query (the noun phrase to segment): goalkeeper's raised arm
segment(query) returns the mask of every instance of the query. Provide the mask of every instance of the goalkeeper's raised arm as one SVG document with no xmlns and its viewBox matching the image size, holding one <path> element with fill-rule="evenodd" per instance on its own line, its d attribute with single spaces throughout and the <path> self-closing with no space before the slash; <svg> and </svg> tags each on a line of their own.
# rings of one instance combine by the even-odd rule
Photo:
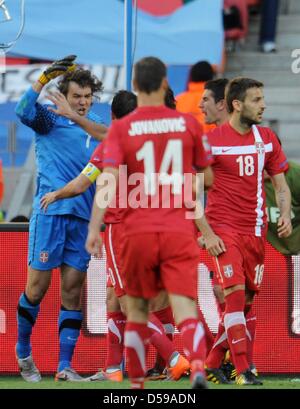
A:
<svg viewBox="0 0 300 409">
<path fill-rule="evenodd" d="M 38 79 L 23 96 L 17 105 L 16 109 L 16 113 L 24 124 L 30 127 L 39 134 L 48 134 L 54 126 L 58 116 L 64 117 L 78 125 L 89 135 L 97 140 L 101 140 L 105 138 L 107 131 L 107 127 L 93 114 L 89 112 L 95 93 L 103 91 L 102 83 L 88 70 L 78 69 L 75 63 L 76 55 L 70 55 L 60 60 L 55 61 L 48 67 L 43 72 Z M 37 100 L 44 86 L 57 77 L 61 77 L 58 84 L 58 91 L 48 96 L 48 99 L 52 101 L 54 105 L 53 107 L 38 104 Z"/>
<path fill-rule="evenodd" d="M 55 61 L 48 67 L 45 70 L 40 76 L 37 82 L 33 84 L 33 88 L 38 92 L 40 92 L 42 88 L 52 80 L 68 72 L 72 72 L 76 69 L 75 58 L 76 60 L 76 55 L 69 55 L 60 60 Z"/>
</svg>

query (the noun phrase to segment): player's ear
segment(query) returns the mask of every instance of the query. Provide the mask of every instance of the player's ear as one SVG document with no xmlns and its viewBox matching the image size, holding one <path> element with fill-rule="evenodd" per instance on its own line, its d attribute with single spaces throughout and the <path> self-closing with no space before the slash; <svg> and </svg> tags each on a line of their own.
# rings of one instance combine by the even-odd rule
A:
<svg viewBox="0 0 300 409">
<path fill-rule="evenodd" d="M 222 110 L 227 109 L 227 107 L 225 99 L 221 99 L 223 100 L 218 101 L 216 105 L 217 105 L 219 111 L 224 111 Z"/>
<path fill-rule="evenodd" d="M 242 108 L 242 102 L 239 100 L 233 100 L 232 103 L 232 105 L 235 111 L 237 112 L 241 112 Z"/>
<path fill-rule="evenodd" d="M 139 92 L 138 91 L 137 83 L 135 79 L 133 79 L 133 89 L 135 92 Z"/>
<path fill-rule="evenodd" d="M 162 85 L 161 85 L 165 92 L 168 90 L 169 86 L 168 81 L 166 77 L 164 77 L 162 81 Z"/>
</svg>

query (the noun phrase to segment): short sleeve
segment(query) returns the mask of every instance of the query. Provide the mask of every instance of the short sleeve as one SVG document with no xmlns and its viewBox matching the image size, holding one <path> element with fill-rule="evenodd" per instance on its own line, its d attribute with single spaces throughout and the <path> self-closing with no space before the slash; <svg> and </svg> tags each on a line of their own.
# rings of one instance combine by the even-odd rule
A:
<svg viewBox="0 0 300 409">
<path fill-rule="evenodd" d="M 288 169 L 288 164 L 287 159 L 280 144 L 278 139 L 274 133 L 270 130 L 269 129 L 270 135 L 270 139 L 273 148 L 271 152 L 268 154 L 265 166 L 266 171 L 267 171 L 270 176 L 273 176 L 280 173 L 286 172 Z"/>
<path fill-rule="evenodd" d="M 102 170 L 103 166 L 103 153 L 104 143 L 106 142 L 103 142 L 99 144 L 92 154 L 89 162 L 93 164 L 95 166 L 100 170 Z"/>
<path fill-rule="evenodd" d="M 124 161 L 124 153 L 122 149 L 121 143 L 121 139 L 122 131 L 119 120 L 115 120 L 112 124 L 107 137 L 103 151 L 103 167 L 113 167 L 118 168 Z"/>
</svg>

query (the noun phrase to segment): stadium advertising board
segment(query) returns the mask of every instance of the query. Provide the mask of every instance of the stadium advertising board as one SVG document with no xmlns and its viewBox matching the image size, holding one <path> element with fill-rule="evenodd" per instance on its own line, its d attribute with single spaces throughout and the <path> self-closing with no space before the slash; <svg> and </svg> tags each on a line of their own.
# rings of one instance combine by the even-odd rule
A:
<svg viewBox="0 0 300 409">
<path fill-rule="evenodd" d="M 299 359 L 294 358 L 300 356 L 300 256 L 288 257 L 284 256 L 267 244 L 264 276 L 260 294 L 255 303 L 257 315 L 257 330 L 254 362 L 261 373 L 300 373 Z M 1 250 L 0 277 L 0 347 L 2 354 L 0 365 L 0 373 L 17 373 L 14 349 L 17 335 L 16 318 L 16 308 L 19 296 L 24 289 L 26 278 L 27 248 L 28 233 L 1 231 L 0 236 Z M 74 366 L 80 373 L 92 373 L 104 366 L 106 350 L 105 340 L 106 328 L 106 314 L 105 299 L 106 295 L 105 254 L 102 259 L 92 260 L 89 268 L 83 303 L 84 317 L 83 331 L 75 351 Z M 51 287 L 42 303 L 39 318 L 34 329 L 32 338 L 33 352 L 37 366 L 43 373 L 53 373 L 56 369 L 58 354 L 58 338 L 57 319 L 60 306 L 59 287 L 59 271 L 54 271 Z M 199 303 L 211 331 L 216 332 L 219 316 L 216 302 L 213 295 L 210 273 L 213 264 L 205 252 L 201 250 L 202 261 L 199 265 Z M 153 364 L 154 351 L 151 347 L 147 365 Z M 180 338 L 176 334 L 175 341 L 178 348 L 182 350 Z"/>
</svg>

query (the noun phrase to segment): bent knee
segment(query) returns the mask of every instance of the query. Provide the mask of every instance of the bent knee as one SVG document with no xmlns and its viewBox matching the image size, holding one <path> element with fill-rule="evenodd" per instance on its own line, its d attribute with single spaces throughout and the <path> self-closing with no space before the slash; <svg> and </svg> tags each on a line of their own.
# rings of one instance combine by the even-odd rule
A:
<svg viewBox="0 0 300 409">
<path fill-rule="evenodd" d="M 26 289 L 26 295 L 29 300 L 32 304 L 39 304 L 44 297 L 47 291 L 48 287 L 41 287 L 37 285 L 33 286 L 27 286 Z"/>
</svg>

